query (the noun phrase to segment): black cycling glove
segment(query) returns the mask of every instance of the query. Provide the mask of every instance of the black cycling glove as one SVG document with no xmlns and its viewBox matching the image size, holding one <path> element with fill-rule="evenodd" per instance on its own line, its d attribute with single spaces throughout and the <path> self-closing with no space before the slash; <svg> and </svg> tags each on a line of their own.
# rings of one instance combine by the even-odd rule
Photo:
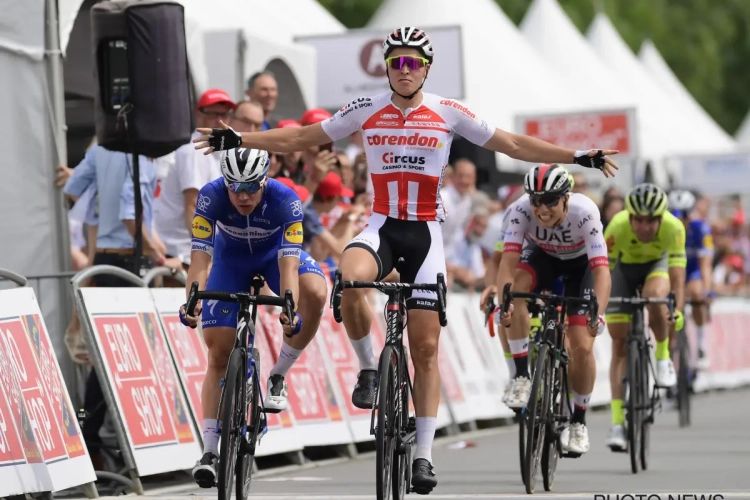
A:
<svg viewBox="0 0 750 500">
<path fill-rule="evenodd" d="M 604 168 L 606 156 L 604 155 L 602 150 L 598 150 L 594 156 L 589 156 L 590 150 L 580 150 L 575 152 L 574 157 L 574 163 L 583 167 L 596 169 L 601 171 Z"/>
<path fill-rule="evenodd" d="M 210 146 L 216 151 L 222 151 L 241 147 L 242 139 L 241 134 L 238 133 L 230 127 L 227 129 L 223 129 L 213 128 L 208 140 Z"/>
</svg>

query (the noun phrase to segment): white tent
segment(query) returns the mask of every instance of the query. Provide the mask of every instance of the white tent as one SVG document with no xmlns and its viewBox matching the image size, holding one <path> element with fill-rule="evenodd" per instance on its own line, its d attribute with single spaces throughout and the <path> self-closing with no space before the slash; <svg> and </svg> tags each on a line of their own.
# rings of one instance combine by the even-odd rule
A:
<svg viewBox="0 0 750 500">
<path fill-rule="evenodd" d="M 630 88 L 637 98 L 639 116 L 661 128 L 667 141 L 662 145 L 655 145 L 658 152 L 664 156 L 703 152 L 715 152 L 711 142 L 694 130 L 695 120 L 681 112 L 665 92 L 660 89 L 621 37 L 606 15 L 598 14 L 588 29 L 587 38 L 606 64 L 610 66 L 617 78 Z"/>
<path fill-rule="evenodd" d="M 737 142 L 739 147 L 743 149 L 750 149 L 750 112 L 748 112 L 740 126 L 736 132 L 734 136 Z"/>
<path fill-rule="evenodd" d="M 436 26 L 460 25 L 462 29 L 462 43 L 465 90 L 464 103 L 493 125 L 508 130 L 513 130 L 516 113 L 532 113 L 564 111 L 587 107 L 585 94 L 567 86 L 560 78 L 525 41 L 513 24 L 492 0 L 463 0 L 457 8 L 455 0 L 385 0 L 368 24 L 369 28 L 381 28 L 386 32 L 402 25 L 415 25 L 425 29 Z M 507 164 L 507 157 L 499 156 L 498 160 Z"/>
<path fill-rule="evenodd" d="M 642 44 L 639 54 L 639 59 L 655 82 L 674 100 L 679 107 L 681 114 L 686 117 L 696 132 L 704 136 L 705 140 L 718 152 L 726 152 L 735 148 L 736 144 L 732 137 L 718 125 L 687 90 L 671 70 L 651 40 L 647 40 Z"/>
</svg>

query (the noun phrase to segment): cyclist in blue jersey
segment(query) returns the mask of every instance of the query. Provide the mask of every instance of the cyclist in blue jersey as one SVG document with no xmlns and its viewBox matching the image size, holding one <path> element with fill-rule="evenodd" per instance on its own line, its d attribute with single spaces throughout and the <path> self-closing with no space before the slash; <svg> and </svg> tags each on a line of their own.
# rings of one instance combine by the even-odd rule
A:
<svg viewBox="0 0 750 500">
<path fill-rule="evenodd" d="M 223 176 L 204 186 L 199 192 L 192 227 L 191 265 L 188 272 L 187 285 L 197 280 L 200 289 L 232 292 L 249 291 L 254 274 L 263 275 L 270 289 L 278 295 L 281 290 L 291 290 L 297 307 L 295 318 L 287 318 L 283 312 L 280 317 L 285 335 L 276 365 L 271 369 L 264 402 L 266 413 L 278 413 L 288 406 L 286 375 L 317 331 L 327 296 L 327 283 L 319 266 L 301 247 L 303 240 L 302 220 L 303 210 L 302 203 L 294 190 L 273 179 L 267 179 L 269 164 L 268 152 L 262 150 L 238 148 L 223 151 L 220 164 Z M 216 431 L 221 379 L 224 375 L 236 334 L 238 304 L 219 301 L 203 301 L 202 307 L 196 307 L 195 317 L 186 316 L 185 305 L 180 308 L 180 317 L 186 325 L 195 326 L 201 315 L 204 339 L 208 348 L 208 366 L 202 389 L 203 430 L 204 454 L 193 469 L 193 477 L 201 488 L 215 485 L 219 435 Z"/>
<path fill-rule="evenodd" d="M 705 221 L 691 217 L 694 213 L 696 198 L 694 194 L 686 190 L 677 190 L 670 193 L 669 198 L 669 205 L 674 214 L 684 223 L 686 231 L 686 240 L 685 244 L 687 257 L 686 278 L 686 296 L 688 300 L 697 301 L 711 299 L 713 295 L 712 261 L 714 249 L 710 226 Z M 697 368 L 704 370 L 707 366 L 707 360 L 704 349 L 704 327 L 707 317 L 707 306 L 693 306 L 692 311 L 692 317 L 696 327 L 698 350 Z"/>
</svg>

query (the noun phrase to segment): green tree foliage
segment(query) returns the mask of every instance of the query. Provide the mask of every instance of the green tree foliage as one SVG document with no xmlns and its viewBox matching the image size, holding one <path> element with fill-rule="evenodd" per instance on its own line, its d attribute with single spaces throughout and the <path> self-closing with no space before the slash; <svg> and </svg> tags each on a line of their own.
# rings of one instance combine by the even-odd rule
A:
<svg viewBox="0 0 750 500">
<path fill-rule="evenodd" d="M 750 10 L 750 0 L 559 0 L 565 11 L 582 33 L 587 29 L 598 9 L 602 9 L 610 18 L 628 45 L 637 53 L 644 39 L 651 38 L 675 74 L 696 99 L 723 128 L 732 133 L 736 130 L 750 107 Z M 359 28 L 365 26 L 383 0 L 317 0 L 348 28 Z M 522 19 L 532 0 L 495 0 L 517 25 Z"/>
</svg>

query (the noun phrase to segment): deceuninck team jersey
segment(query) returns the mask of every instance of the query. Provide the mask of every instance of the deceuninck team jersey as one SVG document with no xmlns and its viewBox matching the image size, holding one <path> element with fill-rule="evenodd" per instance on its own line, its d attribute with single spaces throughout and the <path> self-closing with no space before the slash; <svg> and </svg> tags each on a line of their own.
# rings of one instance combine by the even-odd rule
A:
<svg viewBox="0 0 750 500">
<path fill-rule="evenodd" d="M 702 257 L 712 257 L 714 252 L 714 248 L 710 225 L 702 220 L 691 220 L 686 227 L 686 273 L 688 277 L 693 274 L 700 271 L 699 259 Z"/>
<path fill-rule="evenodd" d="M 608 265 L 607 248 L 604 240 L 601 220 L 597 205 L 585 195 L 572 193 L 568 201 L 568 210 L 566 218 L 561 224 L 553 228 L 547 228 L 538 224 L 531 211 L 531 205 L 528 196 L 520 198 L 510 206 L 508 214 L 509 222 L 504 237 L 504 252 L 521 253 L 525 237 L 533 242 L 546 253 L 560 260 L 571 260 L 587 254 L 591 268 Z"/>
<path fill-rule="evenodd" d="M 298 195 L 290 188 L 275 180 L 268 179 L 262 198 L 257 208 L 249 216 L 241 215 L 230 202 L 223 178 L 219 178 L 205 185 L 199 192 L 192 228 L 192 250 L 204 251 L 216 259 L 230 259 L 239 257 L 256 256 L 255 263 L 276 253 L 278 259 L 285 257 L 300 257 L 303 238 L 302 222 L 303 216 L 303 207 Z"/>
<path fill-rule="evenodd" d="M 664 212 L 658 232 L 651 242 L 641 242 L 635 234 L 632 228 L 628 211 L 624 210 L 615 214 L 606 229 L 605 236 L 610 262 L 610 269 L 614 267 L 619 260 L 624 264 L 644 264 L 659 260 L 667 253 L 669 267 L 686 267 L 685 232 L 684 224 L 670 212 Z"/>
<path fill-rule="evenodd" d="M 335 141 L 345 138 L 358 131 L 362 131 L 364 148 L 373 188 L 373 212 L 397 219 L 427 221 L 444 221 L 446 215 L 439 193 L 449 156 L 451 143 L 455 132 L 478 146 L 484 146 L 496 130 L 459 102 L 443 98 L 433 94 L 424 93 L 422 102 L 417 108 L 409 108 L 404 113 L 391 102 L 391 91 L 374 97 L 356 99 L 342 108 L 334 115 L 321 123 L 323 130 L 330 139 Z"/>
</svg>

